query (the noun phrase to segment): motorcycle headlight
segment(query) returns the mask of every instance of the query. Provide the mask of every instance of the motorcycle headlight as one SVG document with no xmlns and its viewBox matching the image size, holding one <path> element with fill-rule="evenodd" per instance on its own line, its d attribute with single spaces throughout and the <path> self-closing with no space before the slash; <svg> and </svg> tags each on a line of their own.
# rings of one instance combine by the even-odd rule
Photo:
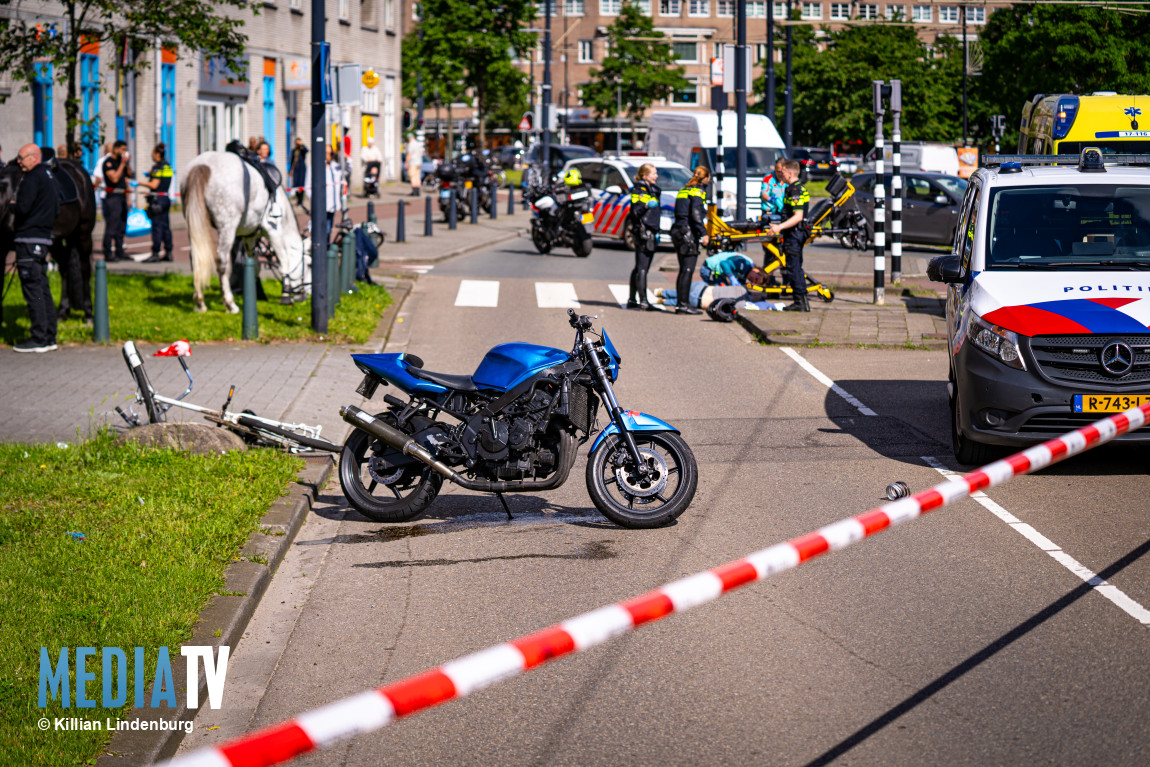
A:
<svg viewBox="0 0 1150 767">
<path fill-rule="evenodd" d="M 1021 370 L 1026 370 L 1025 363 L 1020 353 L 1019 338 L 1017 334 L 986 321 L 974 314 L 971 320 L 970 327 L 968 331 L 968 338 L 976 347 L 1010 367 Z"/>
</svg>

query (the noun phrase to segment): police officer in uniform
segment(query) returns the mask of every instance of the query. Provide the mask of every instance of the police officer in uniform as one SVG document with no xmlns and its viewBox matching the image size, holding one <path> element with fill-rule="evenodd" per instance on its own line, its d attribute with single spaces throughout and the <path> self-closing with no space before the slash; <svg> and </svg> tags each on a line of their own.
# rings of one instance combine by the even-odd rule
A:
<svg viewBox="0 0 1150 767">
<path fill-rule="evenodd" d="M 706 232 L 705 217 L 706 186 L 710 180 L 710 172 L 702 165 L 696 168 L 690 181 L 676 194 L 675 220 L 671 230 L 672 240 L 678 256 L 679 268 L 676 285 L 677 295 L 683 297 L 690 296 L 690 288 L 700 249 L 708 244 L 709 238 Z M 690 306 L 686 299 L 677 306 L 676 314 L 701 314 L 700 310 Z"/>
<path fill-rule="evenodd" d="M 789 273 L 789 283 L 793 292 L 793 303 L 783 309 L 786 311 L 810 312 L 807 294 L 806 276 L 802 266 L 803 248 L 808 231 L 804 221 L 810 199 L 809 194 L 799 180 L 801 166 L 797 161 L 788 160 L 783 163 L 784 179 L 788 185 L 784 193 L 782 221 L 769 227 L 768 231 L 773 235 L 783 233 L 783 253 L 786 259 L 786 267 Z"/>
<path fill-rule="evenodd" d="M 658 173 L 654 165 L 645 162 L 639 169 L 635 178 L 635 183 L 630 192 L 629 224 L 632 228 L 632 232 L 635 249 L 635 266 L 630 275 L 630 290 L 627 309 L 653 309 L 647 299 L 647 276 L 657 244 L 660 225 L 660 208 L 661 190 L 656 184 Z"/>
<path fill-rule="evenodd" d="M 141 185 L 148 187 L 154 194 L 147 195 L 147 212 L 151 221 L 152 249 L 151 255 L 143 263 L 171 262 L 173 248 L 169 217 L 170 203 L 169 192 L 173 176 L 172 168 L 166 160 L 166 145 L 160 142 L 153 150 L 152 157 L 154 164 Z M 164 252 L 161 257 L 161 246 Z"/>
<path fill-rule="evenodd" d="M 13 238 L 17 269 L 30 318 L 30 339 L 14 346 L 14 351 L 39 353 L 56 350 L 57 319 L 47 276 L 47 259 L 52 243 L 52 235 L 59 209 L 59 193 L 56 182 L 47 164 L 43 163 L 40 148 L 33 144 L 22 146 L 17 155 L 17 162 L 25 173 L 13 202 L 14 224 Z"/>
</svg>

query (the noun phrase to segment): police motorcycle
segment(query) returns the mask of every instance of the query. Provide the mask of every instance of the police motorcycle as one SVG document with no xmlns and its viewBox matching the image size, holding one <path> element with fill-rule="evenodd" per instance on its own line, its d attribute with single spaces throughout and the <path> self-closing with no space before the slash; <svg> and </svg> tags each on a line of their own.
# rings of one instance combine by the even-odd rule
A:
<svg viewBox="0 0 1150 767">
<path fill-rule="evenodd" d="M 371 400 L 380 384 L 394 386 L 402 397 L 384 394 L 385 410 L 372 414 L 348 404 L 339 413 L 354 428 L 343 446 L 339 480 L 351 505 L 376 522 L 403 522 L 418 516 L 433 502 L 445 479 L 467 489 L 496 494 L 511 518 L 503 493 L 549 491 L 567 481 L 579 447 L 594 436 L 586 469 L 586 486 L 596 508 L 617 525 L 629 528 L 653 528 L 672 522 L 689 506 L 697 489 L 698 471 L 692 451 L 674 427 L 653 416 L 620 408 L 612 386 L 618 377 L 621 357 L 606 332 L 592 330 L 593 317 L 567 312 L 576 338 L 571 352 L 527 343 L 504 343 L 491 348 L 472 375 L 454 375 L 425 371 L 421 359 L 408 353 L 352 354 L 352 359 L 365 376 L 357 392 Z M 597 420 L 600 404 L 605 404 L 609 421 L 601 430 Z"/>
<path fill-rule="evenodd" d="M 593 202 L 589 188 L 583 184 L 580 172 L 573 168 L 565 173 L 561 182 L 550 185 L 534 185 L 528 190 L 527 197 L 532 206 L 533 215 L 531 233 L 533 243 L 540 254 L 547 254 L 554 246 L 570 246 L 577 257 L 586 258 L 592 251 L 592 239 L 587 227 L 594 219 L 592 208 Z"/>
<path fill-rule="evenodd" d="M 469 190 L 471 182 L 468 178 L 467 169 L 462 165 L 452 162 L 442 162 L 435 171 L 438 182 L 438 206 L 445 219 L 449 216 L 450 201 L 453 193 L 456 199 L 457 217 L 462 218 L 469 214 L 470 196 Z"/>
</svg>

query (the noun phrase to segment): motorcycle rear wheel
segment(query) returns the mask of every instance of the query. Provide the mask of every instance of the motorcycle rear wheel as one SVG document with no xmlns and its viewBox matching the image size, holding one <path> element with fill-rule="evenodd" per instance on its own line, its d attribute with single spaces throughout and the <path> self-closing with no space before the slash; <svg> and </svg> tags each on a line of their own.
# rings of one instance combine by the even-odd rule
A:
<svg viewBox="0 0 1150 767">
<path fill-rule="evenodd" d="M 542 227 L 533 222 L 531 234 L 533 243 L 537 250 L 541 254 L 546 254 L 551 250 L 552 244 L 543 232 Z"/>
<path fill-rule="evenodd" d="M 618 434 L 609 435 L 588 462 L 586 480 L 589 493 L 596 508 L 614 523 L 629 529 L 647 529 L 663 526 L 675 520 L 690 504 L 697 490 L 698 472 L 695 457 L 686 442 L 678 434 L 637 432 L 632 435 L 640 452 L 656 473 L 652 479 L 645 481 L 638 479 L 633 471 L 634 463 L 628 454 L 625 444 Z"/>
<path fill-rule="evenodd" d="M 591 254 L 593 247 L 592 237 L 580 226 L 574 234 L 573 250 L 576 256 L 580 258 L 586 258 Z"/>
<path fill-rule="evenodd" d="M 376 522 L 406 522 L 418 516 L 434 501 L 442 485 L 443 477 L 430 467 L 417 462 L 406 465 L 381 481 L 372 475 L 373 467 L 378 476 L 380 469 L 370 465 L 373 456 L 397 452 L 365 432 L 355 429 L 345 442 L 340 460 L 340 482 L 345 495 L 351 504 L 363 515 Z M 387 412 L 375 416 L 395 425 L 394 421 Z"/>
</svg>

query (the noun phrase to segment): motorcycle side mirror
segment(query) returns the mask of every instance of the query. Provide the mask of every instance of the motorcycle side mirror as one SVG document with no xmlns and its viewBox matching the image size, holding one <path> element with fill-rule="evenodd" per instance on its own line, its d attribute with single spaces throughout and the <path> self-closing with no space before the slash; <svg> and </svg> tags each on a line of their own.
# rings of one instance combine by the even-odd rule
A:
<svg viewBox="0 0 1150 767">
<path fill-rule="evenodd" d="M 623 190 L 618 185 L 614 185 L 614 184 L 609 186 L 604 190 L 607 194 L 616 195 L 622 194 Z"/>
</svg>

